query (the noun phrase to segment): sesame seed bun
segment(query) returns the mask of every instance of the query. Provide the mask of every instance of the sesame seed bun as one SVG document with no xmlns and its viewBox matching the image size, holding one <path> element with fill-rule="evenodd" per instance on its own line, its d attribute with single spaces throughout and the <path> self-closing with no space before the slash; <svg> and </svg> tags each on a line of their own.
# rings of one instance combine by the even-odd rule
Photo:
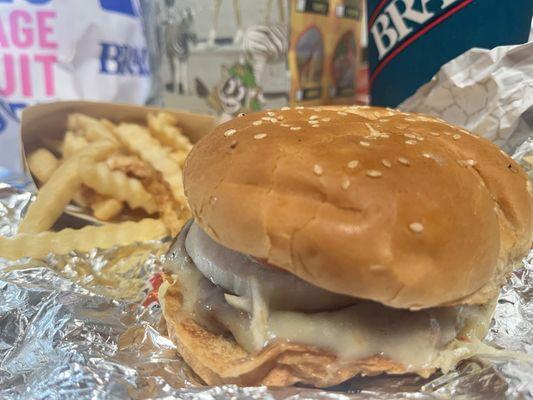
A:
<svg viewBox="0 0 533 400">
<path fill-rule="evenodd" d="M 443 305 L 484 303 L 493 297 L 507 275 L 531 246 L 532 205 L 526 175 L 516 163 L 487 140 L 431 117 L 379 108 L 363 107 L 313 107 L 248 114 L 220 125 L 196 145 L 187 159 L 184 170 L 185 191 L 196 222 L 216 241 L 227 247 L 250 255 L 289 272 L 317 286 L 335 292 L 380 302 L 391 307 L 419 309 Z"/>
</svg>

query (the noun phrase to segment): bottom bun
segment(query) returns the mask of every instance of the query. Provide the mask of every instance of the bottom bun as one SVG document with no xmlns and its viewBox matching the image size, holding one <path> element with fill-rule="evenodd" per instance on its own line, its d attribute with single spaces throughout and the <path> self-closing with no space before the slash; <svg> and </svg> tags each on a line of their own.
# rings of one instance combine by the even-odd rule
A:
<svg viewBox="0 0 533 400">
<path fill-rule="evenodd" d="M 408 372 L 404 366 L 381 356 L 375 356 L 358 360 L 341 360 L 336 356 L 316 347 L 284 342 L 274 342 L 259 353 L 251 355 L 235 342 L 233 338 L 209 332 L 181 311 L 182 295 L 179 281 L 172 282 L 171 276 L 165 276 L 166 284 L 162 285 L 159 296 L 170 337 L 176 345 L 179 353 L 192 369 L 209 385 L 234 384 L 245 386 L 265 385 L 270 386 L 286 386 L 298 383 L 302 383 L 320 387 L 332 386 L 343 382 L 357 375 L 400 374 Z M 418 372 L 422 375 L 429 375 L 434 369 Z"/>
</svg>

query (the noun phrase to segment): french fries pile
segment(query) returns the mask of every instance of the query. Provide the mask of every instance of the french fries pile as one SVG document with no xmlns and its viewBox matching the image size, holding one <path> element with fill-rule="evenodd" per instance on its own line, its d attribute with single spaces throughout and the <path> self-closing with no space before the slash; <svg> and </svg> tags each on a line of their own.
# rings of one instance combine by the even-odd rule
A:
<svg viewBox="0 0 533 400">
<path fill-rule="evenodd" d="M 41 257 L 49 253 L 65 254 L 74 249 L 84 251 L 97 247 L 104 248 L 177 234 L 190 215 L 184 194 L 182 180 L 182 167 L 186 157 L 192 146 L 187 137 L 183 135 L 174 116 L 166 113 L 147 114 L 146 126 L 130 123 L 115 124 L 105 119 L 97 119 L 81 114 L 72 114 L 68 116 L 67 131 L 59 148 L 54 152 L 46 148 L 39 148 L 30 155 L 27 160 L 30 170 L 41 186 L 35 200 L 30 206 L 19 227 L 19 233 L 11 238 L 0 237 L 0 257 L 16 259 L 26 256 Z M 57 232 L 50 231 L 66 207 L 71 202 L 90 210 L 95 217 L 103 222 L 103 226 L 87 226 L 78 230 L 68 228 Z"/>
</svg>

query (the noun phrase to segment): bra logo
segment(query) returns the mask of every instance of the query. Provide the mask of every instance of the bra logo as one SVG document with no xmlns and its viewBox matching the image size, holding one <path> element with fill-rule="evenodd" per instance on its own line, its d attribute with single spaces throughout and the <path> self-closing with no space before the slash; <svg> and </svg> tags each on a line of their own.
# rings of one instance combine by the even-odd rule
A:
<svg viewBox="0 0 533 400">
<path fill-rule="evenodd" d="M 378 52 L 378 59 L 380 60 L 385 56 L 401 41 L 415 31 L 419 27 L 455 3 L 461 0 L 445 0 L 438 2 L 431 0 L 423 0 L 419 1 L 411 0 L 394 0 L 384 7 L 382 13 L 379 5 L 370 17 L 369 21 L 370 31 Z M 439 8 L 434 6 L 435 3 L 441 3 Z"/>
</svg>

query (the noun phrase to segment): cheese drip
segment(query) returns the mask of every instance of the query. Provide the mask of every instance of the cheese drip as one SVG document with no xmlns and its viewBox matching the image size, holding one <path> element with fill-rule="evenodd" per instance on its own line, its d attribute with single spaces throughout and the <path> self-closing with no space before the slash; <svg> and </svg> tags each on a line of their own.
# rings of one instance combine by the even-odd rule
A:
<svg viewBox="0 0 533 400">
<path fill-rule="evenodd" d="M 173 247 L 174 259 L 168 267 L 173 269 L 181 283 L 184 293 L 183 310 L 206 329 L 223 334 L 229 331 L 243 348 L 250 353 L 259 351 L 270 343 L 280 340 L 319 347 L 335 354 L 341 359 L 356 360 L 381 355 L 404 365 L 408 371 L 422 374 L 434 368 L 449 370 L 460 360 L 491 348 L 481 344 L 481 340 L 486 334 L 495 303 L 479 306 L 442 307 L 415 311 L 395 309 L 373 302 L 351 298 L 351 305 L 333 311 L 305 312 L 269 307 L 265 292 L 257 282 L 248 286 L 240 297 L 227 293 L 226 289 L 215 284 L 201 273 L 188 255 L 184 242 L 189 227 L 182 233 Z M 248 271 L 250 278 L 254 274 Z M 213 242 L 213 246 L 221 246 Z"/>
</svg>

